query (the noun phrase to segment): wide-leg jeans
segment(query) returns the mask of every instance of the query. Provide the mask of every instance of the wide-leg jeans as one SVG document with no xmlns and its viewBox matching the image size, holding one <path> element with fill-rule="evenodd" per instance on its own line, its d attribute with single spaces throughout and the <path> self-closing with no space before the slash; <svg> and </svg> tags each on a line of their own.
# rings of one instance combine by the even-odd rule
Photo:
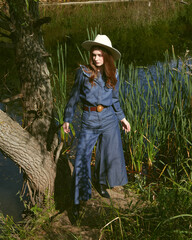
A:
<svg viewBox="0 0 192 240">
<path fill-rule="evenodd" d="M 99 144 L 97 154 L 99 153 L 99 158 L 96 162 L 96 169 L 95 171 L 99 179 L 97 180 L 102 184 L 106 184 L 111 187 L 123 185 L 127 184 L 127 176 L 124 157 L 120 132 L 119 125 L 118 121 L 112 106 L 104 108 L 102 112 L 90 111 L 84 111 L 82 117 L 82 121 L 81 132 L 79 137 L 74 168 L 73 177 L 73 184 L 72 189 L 74 201 L 75 204 L 79 204 L 81 200 L 85 201 L 91 198 L 91 163 L 92 151 L 99 137 Z"/>
</svg>

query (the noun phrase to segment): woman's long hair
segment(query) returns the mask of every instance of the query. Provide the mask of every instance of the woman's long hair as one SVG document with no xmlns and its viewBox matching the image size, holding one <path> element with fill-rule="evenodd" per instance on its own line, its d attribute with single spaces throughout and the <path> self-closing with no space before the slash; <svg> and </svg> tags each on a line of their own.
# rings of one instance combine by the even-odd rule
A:
<svg viewBox="0 0 192 240">
<path fill-rule="evenodd" d="M 91 77 L 90 75 L 89 81 L 93 87 L 94 83 L 94 79 L 98 76 L 98 70 L 96 66 L 94 65 L 93 60 L 93 51 L 97 49 L 97 50 L 101 50 L 103 55 L 104 63 L 104 71 L 103 73 L 106 80 L 106 83 L 105 83 L 108 88 L 112 88 L 114 89 L 117 82 L 116 75 L 116 69 L 113 57 L 112 57 L 111 53 L 104 48 L 102 47 L 92 47 L 90 53 L 89 68 L 91 72 Z"/>
</svg>

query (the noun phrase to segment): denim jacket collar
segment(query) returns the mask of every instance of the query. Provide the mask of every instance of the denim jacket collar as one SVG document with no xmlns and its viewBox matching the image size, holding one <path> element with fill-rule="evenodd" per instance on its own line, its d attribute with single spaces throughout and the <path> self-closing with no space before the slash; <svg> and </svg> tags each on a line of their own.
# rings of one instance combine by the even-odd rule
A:
<svg viewBox="0 0 192 240">
<path fill-rule="evenodd" d="M 82 65 L 80 65 L 80 67 L 82 70 L 84 75 L 88 78 L 90 78 L 91 74 L 91 73 L 88 72 L 89 70 L 86 66 Z M 100 79 L 101 78 L 103 77 L 99 75 L 98 77 L 93 80 L 96 82 L 101 86 L 102 86 Z"/>
<path fill-rule="evenodd" d="M 80 67 L 82 70 L 84 75 L 89 78 L 91 75 L 92 74 L 88 72 L 89 70 L 86 66 L 82 65 L 80 65 Z"/>
</svg>

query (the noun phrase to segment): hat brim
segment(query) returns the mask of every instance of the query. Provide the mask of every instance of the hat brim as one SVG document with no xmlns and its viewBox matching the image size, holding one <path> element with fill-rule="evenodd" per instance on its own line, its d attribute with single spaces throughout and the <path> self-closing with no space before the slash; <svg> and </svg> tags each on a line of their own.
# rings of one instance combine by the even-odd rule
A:
<svg viewBox="0 0 192 240">
<path fill-rule="evenodd" d="M 90 51 L 93 46 L 100 46 L 106 48 L 112 55 L 115 61 L 119 59 L 121 57 L 121 53 L 116 49 L 112 47 L 110 47 L 106 45 L 93 41 L 89 40 L 86 41 L 82 43 L 82 47 L 87 50 Z"/>
</svg>

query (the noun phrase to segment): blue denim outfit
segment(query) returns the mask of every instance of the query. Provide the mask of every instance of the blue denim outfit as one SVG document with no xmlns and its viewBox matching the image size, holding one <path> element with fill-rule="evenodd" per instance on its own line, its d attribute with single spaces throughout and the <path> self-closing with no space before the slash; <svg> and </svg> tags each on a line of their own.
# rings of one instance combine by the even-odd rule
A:
<svg viewBox="0 0 192 240">
<path fill-rule="evenodd" d="M 101 184 L 105 184 L 111 187 L 127 184 L 127 176 L 120 132 L 118 122 L 118 120 L 122 120 L 125 116 L 120 106 L 119 99 L 119 81 L 118 72 L 116 72 L 116 77 L 118 81 L 114 89 L 105 87 L 105 80 L 100 73 L 94 81 L 94 85 L 93 87 L 89 81 L 89 75 L 85 66 L 81 66 L 77 71 L 74 85 L 72 89 L 71 96 L 66 106 L 64 116 L 64 121 L 71 123 L 77 103 L 81 101 L 85 107 L 96 106 L 100 104 L 105 107 L 102 112 L 92 111 L 83 111 L 81 129 L 76 155 L 73 177 L 73 195 L 75 204 L 79 204 L 80 199 L 81 200 L 85 201 L 91 198 L 91 162 L 92 150 L 98 139 L 97 157 L 95 169 L 96 176 Z"/>
</svg>

